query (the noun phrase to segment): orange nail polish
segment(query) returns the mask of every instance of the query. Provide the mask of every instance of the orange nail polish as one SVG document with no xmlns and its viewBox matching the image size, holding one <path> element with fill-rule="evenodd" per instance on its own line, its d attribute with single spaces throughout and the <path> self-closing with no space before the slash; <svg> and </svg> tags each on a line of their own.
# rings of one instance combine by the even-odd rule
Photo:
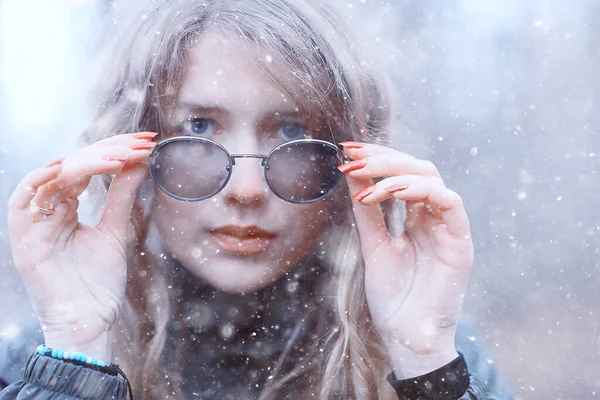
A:
<svg viewBox="0 0 600 400">
<path fill-rule="evenodd" d="M 407 185 L 397 184 L 398 185 L 393 185 L 385 188 L 386 191 L 390 193 L 406 190 L 408 187 Z"/>
<path fill-rule="evenodd" d="M 352 161 L 348 163 L 340 165 L 337 167 L 340 171 L 344 173 L 348 173 L 354 171 L 364 168 L 367 164 L 367 160 L 355 160 L 357 161 Z"/>
<path fill-rule="evenodd" d="M 129 147 L 133 150 L 150 150 L 154 148 L 156 144 L 157 143 L 151 142 L 149 143 L 141 143 L 132 145 Z"/>
<path fill-rule="evenodd" d="M 52 161 L 46 165 L 45 164 L 45 168 L 49 168 L 56 165 L 60 164 L 66 158 L 62 157 L 57 159 L 56 159 Z"/>
<path fill-rule="evenodd" d="M 127 156 L 107 156 L 103 158 L 108 161 L 128 161 L 129 159 L 129 157 Z"/>
<path fill-rule="evenodd" d="M 363 147 L 365 146 L 361 143 L 352 141 L 347 141 L 339 143 L 341 145 L 346 149 L 358 149 Z"/>
<path fill-rule="evenodd" d="M 152 140 L 154 137 L 158 135 L 158 133 L 154 132 L 139 132 L 132 135 L 132 137 L 136 139 L 148 140 Z"/>
<path fill-rule="evenodd" d="M 352 198 L 353 199 L 359 202 L 360 202 L 375 191 L 376 187 L 377 186 L 374 185 L 367 187 L 355 194 Z"/>
</svg>

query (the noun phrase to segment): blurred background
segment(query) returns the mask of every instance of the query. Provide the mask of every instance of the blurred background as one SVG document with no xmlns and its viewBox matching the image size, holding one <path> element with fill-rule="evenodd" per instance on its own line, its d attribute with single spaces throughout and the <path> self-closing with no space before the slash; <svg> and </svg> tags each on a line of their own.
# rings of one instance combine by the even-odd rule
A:
<svg viewBox="0 0 600 400">
<path fill-rule="evenodd" d="M 525 399 L 583 399 L 600 397 L 599 359 L 600 335 L 599 251 L 600 211 L 596 172 L 600 155 L 600 114 L 596 102 L 600 101 L 600 2 L 592 0 L 397 0 L 393 2 L 348 0 L 341 3 L 353 22 L 371 32 L 370 46 L 375 49 L 371 60 L 390 70 L 398 109 L 398 127 L 394 135 L 397 147 L 436 162 L 449 186 L 463 196 L 471 219 L 476 248 L 476 261 L 465 310 L 476 320 L 483 339 L 514 390 Z M 26 172 L 76 148 L 76 139 L 89 119 L 89 100 L 95 56 L 107 31 L 141 16 L 138 1 L 120 2 L 85 0 L 0 0 L 0 335 L 18 335 L 17 323 L 32 317 L 30 307 L 9 256 L 6 229 L 6 202 L 17 182 Z"/>
</svg>

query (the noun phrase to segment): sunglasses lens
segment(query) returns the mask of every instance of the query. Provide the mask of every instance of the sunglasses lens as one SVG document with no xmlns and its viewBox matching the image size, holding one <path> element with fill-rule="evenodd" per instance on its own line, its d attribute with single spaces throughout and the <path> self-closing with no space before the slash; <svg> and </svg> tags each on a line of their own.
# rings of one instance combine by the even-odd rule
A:
<svg viewBox="0 0 600 400">
<path fill-rule="evenodd" d="M 272 190 L 280 197 L 286 200 L 299 203 L 305 203 L 318 200 L 329 194 L 340 183 L 342 174 L 336 167 L 341 164 L 340 152 L 333 145 L 317 142 L 303 142 L 299 141 L 287 144 L 272 152 L 267 161 L 266 177 Z"/>
<path fill-rule="evenodd" d="M 230 160 L 227 154 L 220 146 L 215 143 L 196 138 L 186 138 L 162 142 L 154 150 L 149 160 L 151 173 L 155 182 L 164 192 L 179 199 L 193 201 L 205 199 L 219 192 L 226 185 L 231 169 Z"/>
</svg>

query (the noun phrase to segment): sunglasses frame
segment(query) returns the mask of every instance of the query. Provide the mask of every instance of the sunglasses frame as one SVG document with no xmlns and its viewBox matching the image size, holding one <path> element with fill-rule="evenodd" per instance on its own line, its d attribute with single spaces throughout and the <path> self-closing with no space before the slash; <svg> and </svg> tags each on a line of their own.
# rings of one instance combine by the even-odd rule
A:
<svg viewBox="0 0 600 400">
<path fill-rule="evenodd" d="M 309 204 L 319 201 L 328 196 L 339 186 L 342 180 L 341 177 L 335 185 L 328 192 L 317 198 L 306 201 L 297 201 L 288 199 L 281 196 L 274 190 L 269 181 L 267 174 L 269 167 L 267 163 L 270 157 L 277 151 L 284 147 L 298 143 L 312 143 L 323 144 L 336 150 L 338 156 L 342 163 L 347 163 L 349 159 L 336 143 L 326 141 L 317 139 L 297 139 L 280 144 L 270 151 L 267 155 L 251 154 L 230 154 L 224 146 L 211 139 L 194 136 L 176 136 L 157 143 L 148 158 L 150 162 L 156 155 L 160 148 L 168 144 L 176 141 L 201 142 L 206 142 L 216 146 L 222 150 L 229 159 L 229 163 L 226 167 L 228 174 L 227 178 L 218 190 L 207 196 L 195 198 L 189 198 L 176 195 L 168 190 L 158 181 L 154 175 L 152 166 L 150 169 L 151 178 L 161 191 L 171 197 L 181 201 L 190 202 L 202 201 L 214 196 L 223 190 L 228 183 L 233 173 L 233 167 L 237 158 L 250 158 L 261 159 L 261 165 L 263 168 L 265 181 L 271 192 L 284 201 L 296 204 Z"/>
</svg>

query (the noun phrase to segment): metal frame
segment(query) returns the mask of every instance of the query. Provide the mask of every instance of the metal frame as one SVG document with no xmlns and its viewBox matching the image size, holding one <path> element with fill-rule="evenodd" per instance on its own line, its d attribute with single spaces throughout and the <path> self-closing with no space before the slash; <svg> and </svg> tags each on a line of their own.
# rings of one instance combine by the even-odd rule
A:
<svg viewBox="0 0 600 400">
<path fill-rule="evenodd" d="M 266 155 L 252 154 L 230 154 L 225 147 L 213 140 L 205 138 L 193 136 L 179 136 L 170 138 L 160 142 L 153 149 L 148 159 L 151 161 L 156 155 L 159 149 L 172 142 L 177 141 L 188 141 L 192 142 L 196 141 L 205 142 L 215 145 L 223 151 L 229 160 L 229 164 L 225 167 L 228 172 L 227 178 L 217 191 L 210 195 L 197 198 L 188 198 L 182 197 L 170 192 L 162 185 L 159 182 L 154 175 L 152 167 L 149 172 L 155 184 L 167 195 L 178 200 L 189 202 L 201 201 L 209 198 L 217 194 L 225 188 L 231 178 L 233 171 L 233 167 L 237 158 L 252 158 L 261 159 L 261 165 L 263 168 L 265 181 L 270 190 L 278 197 L 285 201 L 295 204 L 309 204 L 320 200 L 328 196 L 338 187 L 341 182 L 341 171 L 340 178 L 333 188 L 318 198 L 307 201 L 296 201 L 282 197 L 272 187 L 267 176 L 267 170 L 269 169 L 268 162 L 269 158 L 277 151 L 284 147 L 298 143 L 320 143 L 335 149 L 341 162 L 344 163 L 349 160 L 341 150 L 339 146 L 335 143 L 335 139 L 332 134 L 333 143 L 327 141 L 316 139 L 299 139 L 286 142 L 277 146 Z"/>
</svg>

